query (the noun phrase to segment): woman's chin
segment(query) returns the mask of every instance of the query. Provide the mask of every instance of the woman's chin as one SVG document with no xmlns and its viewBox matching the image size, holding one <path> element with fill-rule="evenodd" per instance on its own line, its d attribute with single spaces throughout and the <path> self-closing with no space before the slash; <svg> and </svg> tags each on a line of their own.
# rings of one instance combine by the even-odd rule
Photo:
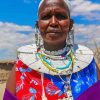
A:
<svg viewBox="0 0 100 100">
<path fill-rule="evenodd" d="M 56 45 L 60 44 L 64 43 L 64 42 L 66 39 L 66 35 L 65 34 L 55 33 L 47 33 L 43 38 L 43 39 L 45 42 L 45 43 L 53 45 L 55 45 L 58 44 Z"/>
<path fill-rule="evenodd" d="M 63 43 L 61 42 L 65 42 L 60 40 L 61 39 L 55 39 L 57 40 L 53 39 L 48 40 L 50 39 L 46 40 L 45 43 L 52 45 L 57 45 Z"/>
</svg>

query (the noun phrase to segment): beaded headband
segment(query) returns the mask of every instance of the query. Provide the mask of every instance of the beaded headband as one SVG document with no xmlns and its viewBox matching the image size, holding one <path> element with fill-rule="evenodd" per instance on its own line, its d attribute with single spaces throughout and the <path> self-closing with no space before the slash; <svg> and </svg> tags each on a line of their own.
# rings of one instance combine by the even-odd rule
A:
<svg viewBox="0 0 100 100">
<path fill-rule="evenodd" d="M 64 1 L 68 7 L 69 11 L 71 11 L 71 5 L 69 0 L 64 0 Z M 41 5 L 44 1 L 45 0 L 41 0 L 39 4 L 38 9 L 39 9 Z"/>
</svg>

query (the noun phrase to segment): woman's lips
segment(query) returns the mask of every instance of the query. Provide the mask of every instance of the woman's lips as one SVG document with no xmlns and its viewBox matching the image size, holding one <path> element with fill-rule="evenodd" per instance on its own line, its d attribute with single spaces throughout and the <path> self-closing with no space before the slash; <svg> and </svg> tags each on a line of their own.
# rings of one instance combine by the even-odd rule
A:
<svg viewBox="0 0 100 100">
<path fill-rule="evenodd" d="M 51 31 L 48 31 L 47 34 L 60 34 L 62 32 L 60 31 L 55 30 Z"/>
<path fill-rule="evenodd" d="M 48 28 L 46 32 L 49 33 L 61 33 L 61 30 L 57 28 L 49 28 L 49 30 Z"/>
<path fill-rule="evenodd" d="M 58 37 L 59 36 L 61 32 L 48 32 L 47 35 L 51 37 Z"/>
<path fill-rule="evenodd" d="M 62 31 L 58 30 L 54 29 L 56 30 L 50 30 L 46 32 L 48 33 L 62 33 L 60 32 Z"/>
</svg>

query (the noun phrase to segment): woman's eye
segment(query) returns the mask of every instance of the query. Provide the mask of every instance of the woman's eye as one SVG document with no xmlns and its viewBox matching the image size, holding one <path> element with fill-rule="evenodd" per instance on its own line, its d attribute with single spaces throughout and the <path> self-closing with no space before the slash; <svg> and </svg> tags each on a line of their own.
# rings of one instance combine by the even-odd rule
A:
<svg viewBox="0 0 100 100">
<path fill-rule="evenodd" d="M 56 18 L 59 20 L 63 20 L 69 18 L 65 15 L 59 14 L 56 14 Z"/>
<path fill-rule="evenodd" d="M 41 18 L 43 20 L 47 20 L 51 18 L 51 15 L 46 15 Z"/>
</svg>

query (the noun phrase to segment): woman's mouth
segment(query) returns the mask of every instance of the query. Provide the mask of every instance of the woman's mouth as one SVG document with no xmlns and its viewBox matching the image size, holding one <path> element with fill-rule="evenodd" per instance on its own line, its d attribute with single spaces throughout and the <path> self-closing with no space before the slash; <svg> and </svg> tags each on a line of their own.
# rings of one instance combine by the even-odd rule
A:
<svg viewBox="0 0 100 100">
<path fill-rule="evenodd" d="M 58 30 L 54 29 L 56 30 L 50 30 L 46 32 L 48 33 L 62 33 L 60 32 L 62 31 Z"/>
<path fill-rule="evenodd" d="M 58 32 L 53 32 L 55 31 L 51 32 L 48 32 L 47 35 L 48 36 L 52 38 L 53 37 L 58 37 L 62 35 Z"/>
<path fill-rule="evenodd" d="M 62 34 L 61 30 L 57 29 L 48 29 L 46 33 L 46 36 L 52 38 L 56 38 L 61 36 Z"/>
</svg>

